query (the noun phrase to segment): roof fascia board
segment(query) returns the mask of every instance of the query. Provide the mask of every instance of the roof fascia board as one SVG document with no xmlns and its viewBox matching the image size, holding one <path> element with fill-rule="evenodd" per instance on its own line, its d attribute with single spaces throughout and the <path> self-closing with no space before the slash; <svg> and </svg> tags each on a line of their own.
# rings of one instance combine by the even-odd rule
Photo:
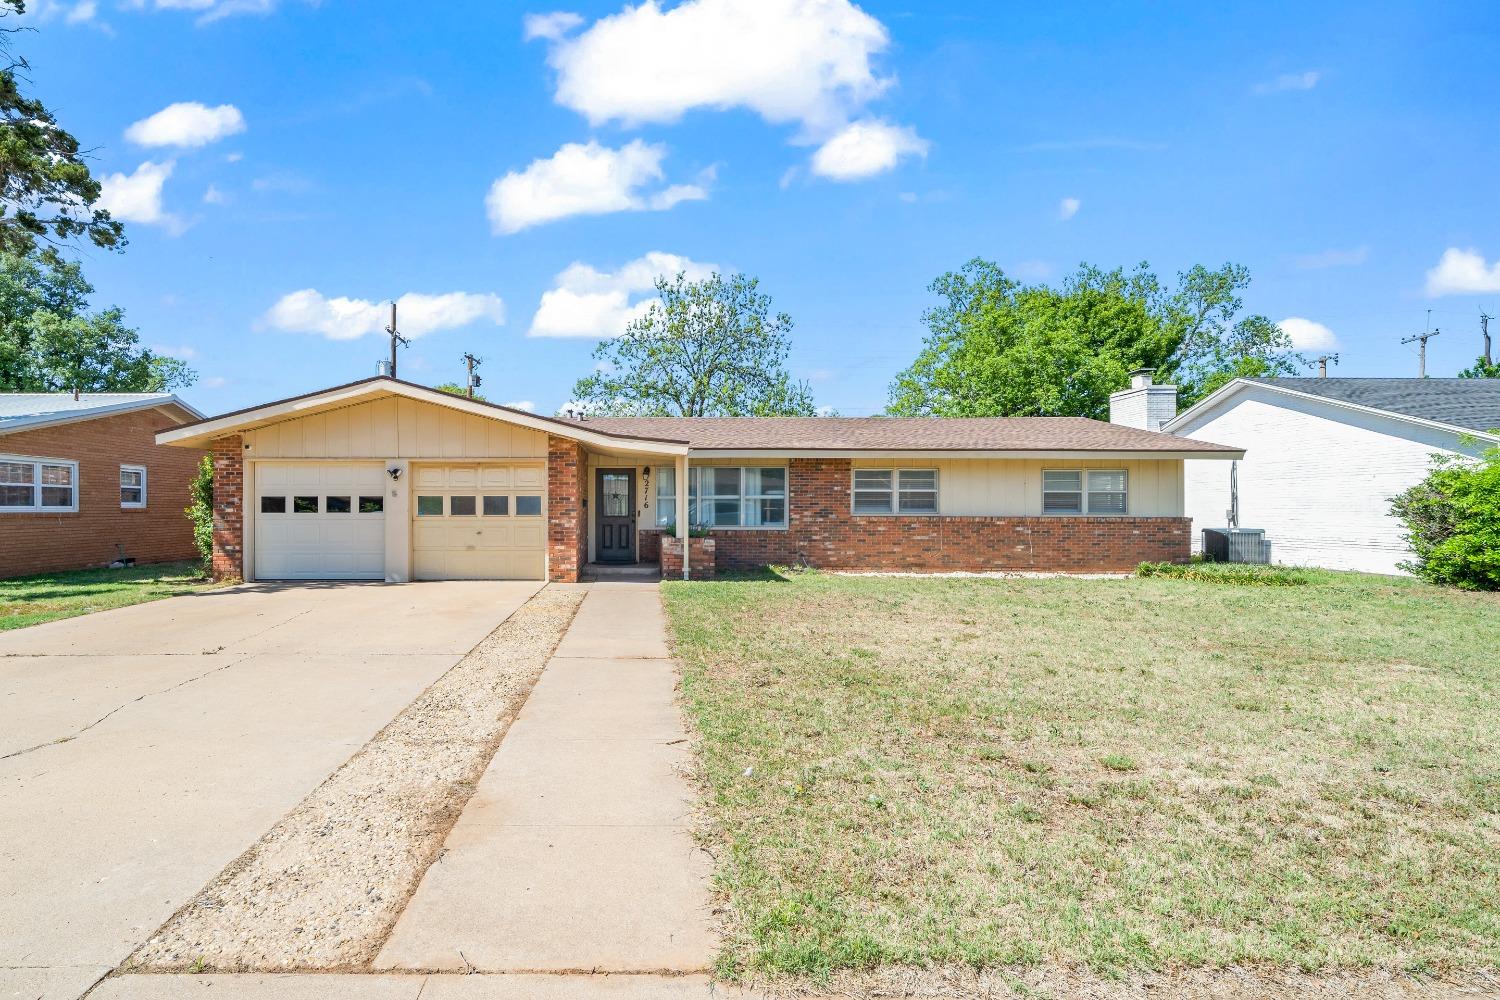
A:
<svg viewBox="0 0 1500 1000">
<path fill-rule="evenodd" d="M 1500 435 L 1439 421 L 1413 416 L 1382 408 L 1335 399 L 1286 387 L 1237 378 L 1162 426 L 1163 431 L 1175 433 L 1191 419 L 1216 408 L 1233 394 L 1237 394 L 1243 388 L 1257 388 L 1358 413 L 1383 417 L 1402 423 L 1485 440 L 1500 442 Z"/>
<path fill-rule="evenodd" d="M 797 449 L 768 447 L 755 449 L 691 449 L 689 458 L 735 459 L 786 457 L 802 458 L 899 459 L 928 460 L 1038 459 L 1057 460 L 1098 459 L 1119 460 L 1182 460 L 1187 459 L 1230 460 L 1243 459 L 1245 451 L 1235 449 L 1208 451 L 1094 450 L 932 450 L 852 449 Z"/>
<path fill-rule="evenodd" d="M 545 433 L 571 438 L 581 442 L 633 453 L 656 454 L 686 454 L 687 443 L 610 435 L 568 422 L 544 418 L 518 410 L 492 405 L 398 380 L 381 379 L 362 382 L 240 412 L 186 427 L 170 429 L 157 434 L 157 443 L 187 445 L 298 417 L 307 411 L 328 409 L 386 395 L 394 395 L 442 406 L 490 419 L 502 420 Z"/>
<path fill-rule="evenodd" d="M 0 424 L 0 435 L 80 422 L 142 410 L 161 408 L 176 405 L 196 419 L 203 419 L 203 414 L 173 395 L 156 399 L 128 401 L 84 410 L 74 410 L 23 418 Z"/>
</svg>

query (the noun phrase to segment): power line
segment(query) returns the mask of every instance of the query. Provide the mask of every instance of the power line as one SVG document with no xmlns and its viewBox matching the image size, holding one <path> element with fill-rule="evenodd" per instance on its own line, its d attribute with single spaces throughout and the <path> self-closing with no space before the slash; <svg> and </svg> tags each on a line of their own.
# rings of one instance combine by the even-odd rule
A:
<svg viewBox="0 0 1500 1000">
<path fill-rule="evenodd" d="M 1428 340 L 1440 334 L 1440 329 L 1430 329 L 1425 332 L 1402 339 L 1400 343 L 1404 345 L 1414 342 L 1419 342 L 1419 378 L 1426 378 L 1426 364 L 1427 344 Z M 1428 310 L 1430 328 L 1430 316 L 1431 310 Z"/>
<path fill-rule="evenodd" d="M 393 379 L 397 377 L 397 345 L 409 347 L 410 341 L 398 332 L 397 323 L 397 303 L 393 300 L 390 304 L 390 323 L 386 330 L 390 337 L 390 347 L 389 376 Z"/>
</svg>

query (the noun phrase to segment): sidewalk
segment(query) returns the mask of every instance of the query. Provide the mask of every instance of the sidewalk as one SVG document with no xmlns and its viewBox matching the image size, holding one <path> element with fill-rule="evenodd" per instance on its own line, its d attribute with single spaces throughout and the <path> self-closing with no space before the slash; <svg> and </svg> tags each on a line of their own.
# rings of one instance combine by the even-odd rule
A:
<svg viewBox="0 0 1500 1000">
<path fill-rule="evenodd" d="M 674 702 L 676 673 L 667 649 L 664 616 L 656 583 L 594 585 L 446 842 L 444 855 L 429 870 L 375 963 L 375 970 L 514 972 L 706 972 L 717 948 L 710 917 L 709 860 L 694 844 L 689 829 L 692 790 L 679 771 L 688 761 L 683 724 Z"/>
</svg>

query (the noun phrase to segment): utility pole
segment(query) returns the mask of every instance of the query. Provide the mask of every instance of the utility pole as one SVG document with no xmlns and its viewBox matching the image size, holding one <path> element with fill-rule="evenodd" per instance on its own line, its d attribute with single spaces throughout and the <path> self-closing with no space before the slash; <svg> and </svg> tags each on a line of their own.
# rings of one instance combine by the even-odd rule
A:
<svg viewBox="0 0 1500 1000">
<path fill-rule="evenodd" d="M 1440 334 L 1440 330 L 1432 329 L 1421 334 L 1402 339 L 1400 343 L 1404 345 L 1414 342 L 1420 342 L 1419 357 L 1419 378 L 1426 378 L 1426 362 L 1427 340 Z"/>
<path fill-rule="evenodd" d="M 390 337 L 390 353 L 389 374 L 392 379 L 397 377 L 397 346 L 409 346 L 409 340 L 400 334 L 397 327 L 397 303 L 393 300 L 390 304 L 390 323 L 386 330 Z"/>
<path fill-rule="evenodd" d="M 1488 331 L 1488 323 L 1493 317 L 1482 311 L 1480 312 L 1481 330 L 1484 344 L 1483 351 L 1483 359 L 1486 366 L 1492 365 L 1491 341 L 1491 337 Z"/>
<path fill-rule="evenodd" d="M 467 352 L 462 357 L 467 369 L 466 389 L 469 398 L 474 398 L 475 390 L 482 382 L 481 378 L 474 370 L 482 363 L 482 359 L 476 357 Z"/>
<path fill-rule="evenodd" d="M 1328 376 L 1327 372 L 1329 361 L 1336 365 L 1340 359 L 1338 353 L 1332 353 L 1323 355 L 1314 359 L 1317 363 L 1319 367 L 1319 379 L 1326 379 Z"/>
</svg>

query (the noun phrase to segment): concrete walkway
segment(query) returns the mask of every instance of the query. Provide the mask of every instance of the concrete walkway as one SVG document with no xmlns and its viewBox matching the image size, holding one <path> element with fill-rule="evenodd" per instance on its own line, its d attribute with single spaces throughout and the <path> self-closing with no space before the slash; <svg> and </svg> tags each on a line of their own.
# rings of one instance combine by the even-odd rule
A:
<svg viewBox="0 0 1500 1000">
<path fill-rule="evenodd" d="M 377 970 L 516 972 L 700 972 L 709 968 L 717 948 L 710 917 L 709 860 L 689 834 L 692 789 L 679 771 L 689 760 L 683 724 L 674 702 L 676 671 L 668 655 L 664 617 L 657 584 L 593 584 L 575 619 L 446 842 L 445 853 L 427 874 L 374 964 Z M 622 990 L 632 977 L 615 977 Z"/>
</svg>

